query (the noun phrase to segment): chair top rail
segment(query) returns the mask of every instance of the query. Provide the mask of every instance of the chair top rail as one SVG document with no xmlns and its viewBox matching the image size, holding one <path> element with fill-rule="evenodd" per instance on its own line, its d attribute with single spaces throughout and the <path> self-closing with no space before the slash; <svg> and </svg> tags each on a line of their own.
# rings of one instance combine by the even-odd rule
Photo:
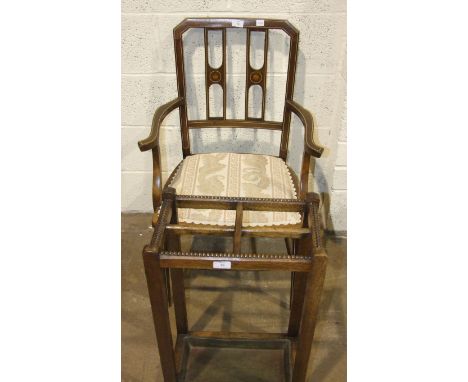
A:
<svg viewBox="0 0 468 382">
<path fill-rule="evenodd" d="M 299 32 L 289 21 L 278 19 L 264 19 L 235 17 L 237 18 L 186 18 L 174 28 L 174 39 L 180 39 L 183 33 L 189 29 L 194 28 L 253 28 L 261 30 L 264 29 L 280 29 L 284 31 L 289 35 L 295 38 L 297 38 Z M 263 25 L 258 25 L 263 23 Z"/>
</svg>

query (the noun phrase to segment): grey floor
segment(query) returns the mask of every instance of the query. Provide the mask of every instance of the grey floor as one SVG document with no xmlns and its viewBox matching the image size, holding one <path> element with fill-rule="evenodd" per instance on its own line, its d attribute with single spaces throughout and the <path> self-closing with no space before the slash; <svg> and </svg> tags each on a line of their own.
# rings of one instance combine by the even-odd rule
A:
<svg viewBox="0 0 468 382">
<path fill-rule="evenodd" d="M 185 272 L 185 280 L 189 329 L 194 330 L 212 330 L 262 332 L 286 332 L 289 310 L 290 274 L 286 272 L 224 271 L 192 271 Z M 129 382 L 133 381 L 146 382 L 163 381 L 147 292 L 141 253 L 143 246 L 149 242 L 152 232 L 150 214 L 123 214 L 122 219 L 122 381 Z M 326 247 L 329 257 L 329 262 L 317 327 L 309 365 L 308 381 L 327 382 L 344 382 L 346 378 L 346 240 L 327 236 Z M 259 252 L 268 253 L 278 253 L 287 252 L 282 239 L 257 239 L 255 243 Z M 229 239 L 215 238 L 203 239 L 203 249 L 208 250 L 223 250 L 230 247 Z M 202 238 L 196 237 L 186 239 L 183 243 L 184 247 L 202 248 Z M 231 379 L 249 382 L 239 377 L 240 370 L 230 369 Z M 250 240 L 246 240 L 244 250 L 248 250 L 252 244 Z M 171 308 L 172 329 L 175 327 L 173 312 Z"/>
</svg>

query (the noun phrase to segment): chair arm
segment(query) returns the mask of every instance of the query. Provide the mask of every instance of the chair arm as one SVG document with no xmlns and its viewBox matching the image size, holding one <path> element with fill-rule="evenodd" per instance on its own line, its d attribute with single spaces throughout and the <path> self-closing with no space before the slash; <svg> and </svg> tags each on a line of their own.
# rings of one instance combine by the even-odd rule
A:
<svg viewBox="0 0 468 382">
<path fill-rule="evenodd" d="M 304 138 L 305 148 L 309 154 L 313 156 L 319 158 L 322 154 L 325 149 L 314 142 L 313 135 L 314 123 L 312 114 L 307 110 L 296 102 L 292 100 L 286 100 L 286 108 L 290 111 L 297 115 L 303 124 L 305 128 Z"/>
<path fill-rule="evenodd" d="M 158 145 L 159 132 L 161 124 L 164 119 L 169 113 L 182 104 L 184 100 L 182 97 L 179 97 L 174 100 L 167 103 L 159 107 L 155 112 L 153 117 L 151 131 L 148 137 L 138 142 L 139 149 L 143 152 L 151 149 Z"/>
</svg>

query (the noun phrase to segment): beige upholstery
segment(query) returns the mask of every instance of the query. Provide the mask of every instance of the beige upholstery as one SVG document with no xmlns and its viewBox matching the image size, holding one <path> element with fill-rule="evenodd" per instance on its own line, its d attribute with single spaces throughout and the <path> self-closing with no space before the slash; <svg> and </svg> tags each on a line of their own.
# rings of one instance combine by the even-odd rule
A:
<svg viewBox="0 0 468 382">
<path fill-rule="evenodd" d="M 274 198 L 296 199 L 296 191 L 288 168 L 283 160 L 273 156 L 250 154 L 224 153 L 211 153 L 188 156 L 182 163 L 171 184 L 176 190 L 177 194 L 184 195 L 224 196 L 235 197 Z M 215 225 L 234 225 L 236 211 L 192 209 L 178 209 L 179 222 Z M 301 214 L 294 212 L 243 211 L 243 226 L 264 226 L 297 224 L 301 222 Z"/>
</svg>

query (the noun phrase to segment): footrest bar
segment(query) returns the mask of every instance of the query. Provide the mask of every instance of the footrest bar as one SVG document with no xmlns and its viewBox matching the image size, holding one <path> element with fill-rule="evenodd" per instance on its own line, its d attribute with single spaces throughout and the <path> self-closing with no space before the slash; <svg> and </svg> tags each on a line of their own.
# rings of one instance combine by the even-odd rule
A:
<svg viewBox="0 0 468 382">
<path fill-rule="evenodd" d="M 297 239 L 299 239 L 310 234 L 310 229 L 299 227 L 288 228 L 290 227 L 241 227 L 241 233 L 242 237 L 256 237 L 279 238 L 287 237 Z M 193 235 L 209 235 L 232 236 L 235 231 L 235 228 L 231 226 L 209 226 L 191 225 L 171 224 L 166 226 L 166 230 L 173 232 L 178 235 L 184 235 L 188 234 Z"/>
</svg>

